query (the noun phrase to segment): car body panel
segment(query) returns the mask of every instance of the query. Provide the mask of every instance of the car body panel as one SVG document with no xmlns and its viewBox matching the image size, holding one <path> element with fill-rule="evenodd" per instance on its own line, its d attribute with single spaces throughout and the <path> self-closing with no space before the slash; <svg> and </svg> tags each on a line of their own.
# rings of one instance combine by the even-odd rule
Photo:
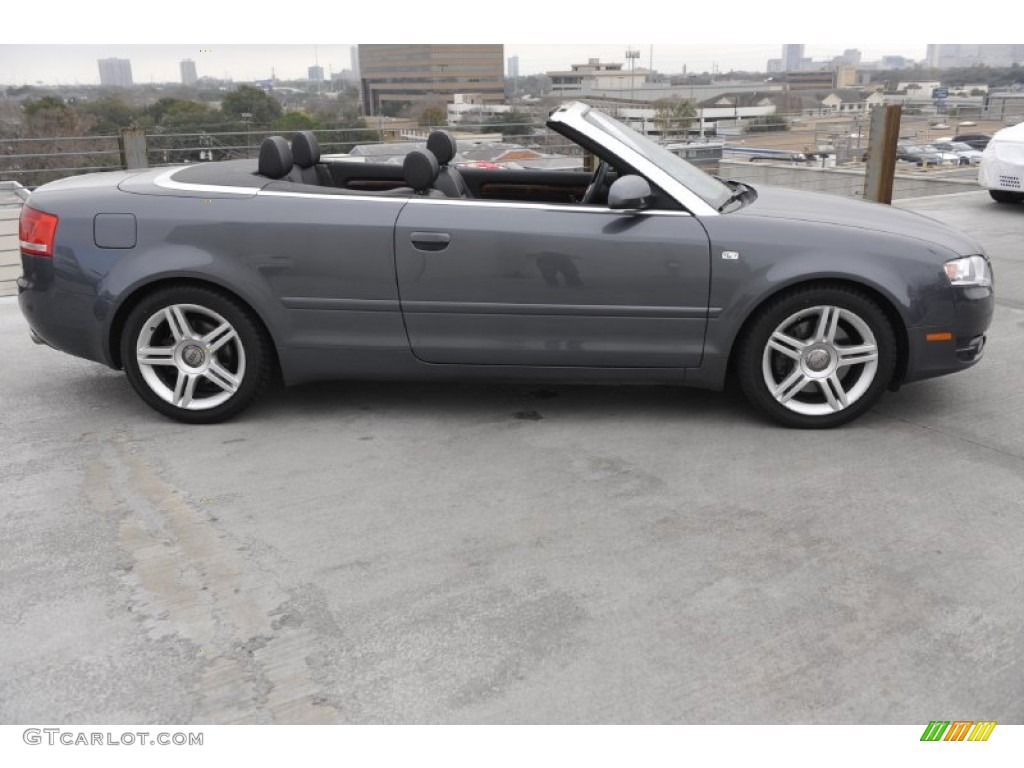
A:
<svg viewBox="0 0 1024 768">
<path fill-rule="evenodd" d="M 686 367 L 700 364 L 707 316 L 709 277 L 708 236 L 692 215 L 655 212 L 627 215 L 604 208 L 566 207 L 426 199 L 411 201 L 402 211 L 395 234 L 398 281 L 413 353 L 430 363 L 636 367 Z"/>
</svg>

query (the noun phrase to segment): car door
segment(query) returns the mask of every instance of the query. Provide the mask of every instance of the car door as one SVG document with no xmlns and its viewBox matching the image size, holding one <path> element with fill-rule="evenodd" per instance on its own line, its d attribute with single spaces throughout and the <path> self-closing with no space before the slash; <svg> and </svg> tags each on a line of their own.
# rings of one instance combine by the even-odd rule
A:
<svg viewBox="0 0 1024 768">
<path fill-rule="evenodd" d="M 429 363 L 538 366 L 684 367 L 700 365 L 707 318 L 710 273 L 709 240 L 698 219 L 682 211 L 625 212 L 590 206 L 415 198 L 401 210 L 395 230 L 395 252 L 400 301 L 413 353 Z"/>
</svg>

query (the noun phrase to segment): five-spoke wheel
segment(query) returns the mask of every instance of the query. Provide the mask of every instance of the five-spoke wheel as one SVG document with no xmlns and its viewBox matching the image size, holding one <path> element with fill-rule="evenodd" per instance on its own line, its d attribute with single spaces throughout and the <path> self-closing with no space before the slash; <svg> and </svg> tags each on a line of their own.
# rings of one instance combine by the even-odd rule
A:
<svg viewBox="0 0 1024 768">
<path fill-rule="evenodd" d="M 267 378 L 270 356 L 265 332 L 249 311 L 231 298 L 211 289 L 192 286 L 164 289 L 148 296 L 133 309 L 127 320 L 121 346 L 122 358 L 129 380 L 143 399 L 161 413 L 190 423 L 209 423 L 226 419 L 246 407 L 258 394 Z"/>
<path fill-rule="evenodd" d="M 804 288 L 785 295 L 769 304 L 758 314 L 739 348 L 737 366 L 741 385 L 751 402 L 777 420 L 790 426 L 813 427 L 833 427 L 850 421 L 872 405 L 890 382 L 895 364 L 896 344 L 891 324 L 885 314 L 873 300 L 855 289 L 838 288 Z"/>
</svg>

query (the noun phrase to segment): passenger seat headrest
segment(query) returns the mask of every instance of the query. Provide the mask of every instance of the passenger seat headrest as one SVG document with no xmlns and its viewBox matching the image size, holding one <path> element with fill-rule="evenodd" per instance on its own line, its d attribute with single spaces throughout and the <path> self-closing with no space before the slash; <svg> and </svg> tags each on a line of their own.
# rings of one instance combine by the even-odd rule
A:
<svg viewBox="0 0 1024 768">
<path fill-rule="evenodd" d="M 289 173 L 294 165 L 292 153 L 287 141 L 282 136 L 273 136 L 265 138 L 260 147 L 258 170 L 259 174 L 265 176 L 276 179 L 281 178 Z"/>
<path fill-rule="evenodd" d="M 317 164 L 320 159 L 320 149 L 317 139 L 312 131 L 303 131 L 295 134 L 292 140 L 291 147 L 294 163 L 300 167 L 304 168 L 308 168 Z"/>
<path fill-rule="evenodd" d="M 439 174 L 440 168 L 437 160 L 431 151 L 422 151 L 416 150 L 409 153 L 404 160 L 403 169 L 405 184 L 418 192 L 431 188 Z"/>
<path fill-rule="evenodd" d="M 434 154 L 440 165 L 445 165 L 453 159 L 457 152 L 457 146 L 456 141 L 448 132 L 441 130 L 435 130 L 429 136 L 427 142 L 427 149 Z"/>
</svg>

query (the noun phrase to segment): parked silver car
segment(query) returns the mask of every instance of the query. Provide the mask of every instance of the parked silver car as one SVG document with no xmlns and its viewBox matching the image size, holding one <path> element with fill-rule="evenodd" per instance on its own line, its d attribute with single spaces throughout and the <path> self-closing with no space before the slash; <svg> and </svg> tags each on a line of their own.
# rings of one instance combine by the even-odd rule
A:
<svg viewBox="0 0 1024 768">
<path fill-rule="evenodd" d="M 976 165 L 980 164 L 983 153 L 964 142 L 953 142 L 955 141 L 941 142 L 933 142 L 932 146 L 943 152 L 955 154 L 959 159 L 959 164 L 964 165 Z"/>
</svg>

